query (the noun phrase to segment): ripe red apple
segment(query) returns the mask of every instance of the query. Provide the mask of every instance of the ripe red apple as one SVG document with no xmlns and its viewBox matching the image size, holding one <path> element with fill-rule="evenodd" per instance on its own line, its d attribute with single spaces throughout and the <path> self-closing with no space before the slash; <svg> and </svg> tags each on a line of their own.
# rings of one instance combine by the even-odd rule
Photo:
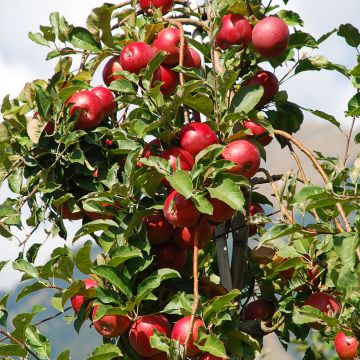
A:
<svg viewBox="0 0 360 360">
<path fill-rule="evenodd" d="M 147 238 L 151 244 L 160 244 L 170 240 L 173 234 L 173 226 L 165 219 L 164 215 L 160 213 L 150 215 L 146 216 L 142 220 L 147 230 Z"/>
<path fill-rule="evenodd" d="M 161 8 L 161 11 L 163 15 L 164 15 L 170 11 L 174 4 L 174 0 L 138 0 L 140 7 L 144 12 L 149 12 L 147 11 L 151 8 Z"/>
<path fill-rule="evenodd" d="M 191 316 L 186 316 L 177 321 L 174 326 L 171 335 L 171 339 L 178 340 L 181 345 L 185 345 L 186 338 L 190 327 Z M 196 347 L 194 343 L 198 337 L 198 329 L 201 327 L 205 327 L 205 325 L 201 319 L 196 317 L 193 325 L 192 334 L 189 339 L 187 346 L 187 354 L 190 358 L 200 353 L 200 350 Z"/>
<path fill-rule="evenodd" d="M 257 105 L 258 107 L 262 107 L 271 101 L 274 95 L 278 92 L 279 88 L 279 84 L 278 80 L 274 74 L 268 71 L 260 70 L 253 76 L 244 82 L 244 86 L 257 85 L 263 86 L 264 92 L 262 97 Z"/>
<path fill-rule="evenodd" d="M 169 268 L 178 271 L 182 270 L 186 264 L 187 258 L 187 250 L 179 247 L 175 243 L 169 242 L 162 244 L 152 247 L 152 251 L 155 256 L 155 260 L 158 268 Z"/>
<path fill-rule="evenodd" d="M 184 56 L 184 62 L 183 64 L 185 67 L 199 69 L 201 68 L 201 58 L 199 54 L 195 49 L 191 48 L 187 48 L 185 51 Z"/>
<path fill-rule="evenodd" d="M 178 134 L 178 137 L 181 147 L 189 153 L 194 157 L 201 151 L 210 145 L 218 143 L 218 139 L 216 133 L 206 123 L 196 122 L 191 122 L 193 123 L 188 123 L 181 128 Z"/>
<path fill-rule="evenodd" d="M 103 69 L 102 76 L 104 83 L 108 86 L 110 85 L 112 81 L 118 80 L 123 78 L 122 76 L 118 75 L 114 75 L 115 72 L 123 70 L 120 64 L 120 60 L 119 56 L 114 56 L 106 63 Z"/>
<path fill-rule="evenodd" d="M 210 354 L 203 354 L 200 358 L 199 360 L 226 360 L 225 358 L 221 358 Z"/>
<path fill-rule="evenodd" d="M 81 307 L 87 299 L 84 295 L 78 294 L 80 295 L 75 295 L 71 297 L 71 304 L 74 311 L 77 315 L 80 311 Z M 98 285 L 96 281 L 94 279 L 88 278 L 83 280 L 85 287 L 85 289 L 89 289 L 94 287 Z"/>
<path fill-rule="evenodd" d="M 165 28 L 158 33 L 152 45 L 159 50 L 167 52 L 168 56 L 164 59 L 163 63 L 167 64 L 174 65 L 179 63 L 180 47 L 180 30 L 176 28 Z"/>
<path fill-rule="evenodd" d="M 191 199 L 185 199 L 181 194 L 176 191 L 172 191 L 165 200 L 164 205 L 164 215 L 168 222 L 174 226 L 179 227 L 185 227 L 195 225 L 200 216 L 200 213 L 195 206 Z"/>
<path fill-rule="evenodd" d="M 271 142 L 273 138 L 269 135 L 266 129 L 261 125 L 254 121 L 249 120 L 245 120 L 244 123 L 244 127 L 251 130 L 253 134 L 253 135 L 248 136 L 247 138 L 251 139 L 256 137 L 256 139 L 262 146 L 266 146 L 267 145 Z"/>
<path fill-rule="evenodd" d="M 335 348 L 335 349 L 341 360 L 353 360 L 357 357 L 358 351 L 359 342 L 358 341 L 354 336 L 346 336 L 343 331 L 339 331 L 336 335 L 334 342 Z"/>
<path fill-rule="evenodd" d="M 262 298 L 251 302 L 246 305 L 244 309 L 244 319 L 247 320 L 270 320 L 277 310 L 277 308 L 273 301 L 266 299 Z"/>
<path fill-rule="evenodd" d="M 171 328 L 169 323 L 165 316 L 158 314 L 154 314 L 152 315 L 147 315 L 139 317 L 135 322 L 131 325 L 129 333 L 129 341 L 132 348 L 139 354 L 143 356 L 151 356 L 161 352 L 160 350 L 152 348 L 150 344 L 150 338 L 154 333 L 154 329 L 168 337 L 170 337 L 171 332 Z"/>
<path fill-rule="evenodd" d="M 216 43 L 220 48 L 224 50 L 228 49 L 231 45 L 241 45 L 242 49 L 246 49 L 251 40 L 251 35 L 252 31 L 249 23 L 246 18 L 239 14 L 226 14 L 221 20 L 221 28 L 216 37 Z"/>
<path fill-rule="evenodd" d="M 141 157 L 142 158 L 148 158 L 149 156 L 153 156 L 160 151 L 161 145 L 161 143 L 159 139 L 154 139 L 149 142 L 150 143 L 145 144 Z M 140 161 L 136 163 L 138 167 L 142 167 L 144 166 Z"/>
<path fill-rule="evenodd" d="M 225 160 L 229 160 L 237 164 L 229 170 L 229 172 L 242 175 L 249 179 L 256 174 L 259 168 L 260 164 L 260 154 L 258 149 L 256 145 L 251 142 L 247 140 L 235 140 L 227 145 L 223 151 L 221 155 Z"/>
<path fill-rule="evenodd" d="M 259 203 L 251 203 L 249 207 L 249 215 L 252 216 L 259 213 L 264 214 L 264 210 Z M 249 227 L 249 236 L 252 236 L 256 234 L 257 232 L 257 225 L 255 224 L 250 224 Z"/>
<path fill-rule="evenodd" d="M 53 121 L 48 121 L 45 126 L 44 130 L 48 135 L 52 135 L 53 134 L 55 129 L 55 125 Z"/>
<path fill-rule="evenodd" d="M 177 147 L 172 147 L 167 149 L 160 154 L 160 158 L 161 157 L 169 161 L 169 163 L 173 170 L 176 171 L 177 169 L 176 164 L 179 159 L 180 166 L 180 169 L 185 170 L 191 170 L 194 164 L 194 162 L 193 158 L 190 153 L 189 153 L 181 148 Z"/>
<path fill-rule="evenodd" d="M 175 228 L 174 231 L 173 238 L 176 244 L 180 247 L 186 249 L 193 249 L 194 245 L 195 232 L 196 226 L 189 226 L 191 227 Z M 208 221 L 202 216 L 199 222 L 199 227 L 200 225 L 199 231 L 198 248 L 201 249 L 209 243 L 213 237 L 214 233 L 214 227 L 210 225 Z"/>
<path fill-rule="evenodd" d="M 81 210 L 76 212 L 71 212 L 67 204 L 65 203 L 58 208 L 57 209 L 57 213 L 61 215 L 62 217 L 62 218 L 70 220 L 78 220 L 83 218 L 85 214 L 85 212 Z"/>
<path fill-rule="evenodd" d="M 70 105 L 69 112 L 71 116 L 77 115 L 75 129 L 88 130 L 95 129 L 101 123 L 104 118 L 104 112 L 103 105 L 101 99 L 92 92 L 88 90 L 82 90 L 75 93 L 66 101 L 66 105 Z"/>
<path fill-rule="evenodd" d="M 101 86 L 97 86 L 92 89 L 91 92 L 98 96 L 102 102 L 103 106 L 104 113 L 104 117 L 108 117 L 114 113 L 116 107 L 115 98 L 113 94 L 108 88 Z"/>
<path fill-rule="evenodd" d="M 339 314 L 341 310 L 341 304 L 331 295 L 327 293 L 323 292 L 317 292 L 312 294 L 308 297 L 304 303 L 304 305 L 311 306 L 319 310 L 328 316 L 335 316 Z M 320 324 L 315 322 L 307 325 L 313 328 L 316 329 L 322 328 Z"/>
<path fill-rule="evenodd" d="M 129 44 L 125 46 L 120 55 L 120 64 L 123 69 L 132 73 L 139 74 L 140 70 L 146 67 L 150 60 L 157 54 L 157 50 L 149 45 L 143 42 L 135 42 Z"/>
<path fill-rule="evenodd" d="M 169 68 L 165 66 L 160 65 L 154 72 L 152 84 L 154 85 L 156 81 L 162 82 L 162 85 L 160 86 L 160 90 L 164 96 L 169 96 L 173 94 L 179 82 L 179 74 L 173 71 Z"/>
<path fill-rule="evenodd" d="M 124 334 L 132 322 L 128 316 L 120 315 L 106 315 L 99 319 L 93 322 L 95 329 L 103 336 L 107 338 L 111 338 L 120 336 Z M 99 307 L 100 306 L 95 306 L 93 310 L 92 318 L 95 318 L 96 313 Z"/>
<path fill-rule="evenodd" d="M 226 221 L 232 218 L 236 211 L 224 202 L 218 199 L 217 199 L 209 197 L 207 199 L 211 204 L 213 207 L 213 213 L 212 215 L 206 214 L 205 215 L 207 219 L 211 222 L 216 223 L 221 223 Z"/>
<path fill-rule="evenodd" d="M 275 16 L 270 16 L 261 20 L 257 23 L 253 29 L 252 34 L 252 42 L 254 47 L 257 52 L 263 56 L 268 57 L 275 57 L 281 55 L 286 49 L 288 45 L 289 39 L 289 31 L 288 27 L 285 22 L 281 19 Z"/>
<path fill-rule="evenodd" d="M 149 357 L 146 357 L 147 360 L 168 360 L 167 354 L 163 352 L 159 353 Z"/>
</svg>

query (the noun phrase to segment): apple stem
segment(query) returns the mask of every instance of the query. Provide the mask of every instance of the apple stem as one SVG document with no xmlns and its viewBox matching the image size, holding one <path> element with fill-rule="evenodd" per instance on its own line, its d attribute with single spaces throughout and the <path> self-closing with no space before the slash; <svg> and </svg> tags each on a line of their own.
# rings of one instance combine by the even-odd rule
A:
<svg viewBox="0 0 360 360">
<path fill-rule="evenodd" d="M 185 341 L 184 347 L 185 347 L 183 356 L 183 360 L 187 359 L 186 358 L 187 349 L 188 343 L 192 334 L 195 318 L 195 317 L 199 302 L 199 296 L 198 273 L 198 248 L 200 228 L 200 221 L 198 221 L 195 226 L 194 242 L 193 251 L 193 287 L 194 301 L 192 309 L 190 322 L 187 335 Z"/>
<path fill-rule="evenodd" d="M 312 162 L 326 184 L 330 181 L 327 175 L 321 165 L 311 152 L 311 151 L 306 148 L 301 142 L 285 131 L 276 129 L 274 129 L 274 134 L 282 137 L 288 140 L 299 148 L 310 160 Z M 344 211 L 340 203 L 336 203 L 336 206 L 344 222 L 347 231 L 351 233 L 352 229 L 351 226 L 347 219 Z M 344 228 L 340 222 L 337 218 L 335 218 L 336 226 L 340 232 L 344 232 Z"/>
</svg>

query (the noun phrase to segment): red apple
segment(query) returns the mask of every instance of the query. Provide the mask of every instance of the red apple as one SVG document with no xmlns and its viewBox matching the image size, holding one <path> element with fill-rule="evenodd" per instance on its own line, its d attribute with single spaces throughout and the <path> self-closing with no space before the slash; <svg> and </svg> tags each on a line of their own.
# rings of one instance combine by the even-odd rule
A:
<svg viewBox="0 0 360 360">
<path fill-rule="evenodd" d="M 120 64 L 123 69 L 132 73 L 139 74 L 141 69 L 145 68 L 150 61 L 156 54 L 157 50 L 147 44 L 143 42 L 135 42 L 125 46 L 120 55 Z"/>
<path fill-rule="evenodd" d="M 289 31 L 288 27 L 284 21 L 279 18 L 275 16 L 270 16 L 261 20 L 257 23 L 253 29 L 252 34 L 252 42 L 254 47 L 257 52 L 263 56 L 268 57 L 275 57 L 281 55 L 286 49 L 288 45 L 289 39 Z"/>
<path fill-rule="evenodd" d="M 200 358 L 199 360 L 226 360 L 225 358 L 221 358 L 210 354 L 203 354 Z"/>
<path fill-rule="evenodd" d="M 71 297 L 71 304 L 74 311 L 77 315 L 80 311 L 81 307 L 87 299 L 84 295 L 78 294 L 80 295 L 75 295 Z M 94 279 L 88 278 L 83 280 L 85 287 L 85 289 L 89 289 L 94 287 L 98 285 L 96 281 Z"/>
<path fill-rule="evenodd" d="M 180 169 L 185 170 L 191 170 L 194 164 L 194 162 L 193 158 L 190 153 L 189 153 L 181 148 L 177 147 L 172 147 L 167 149 L 160 154 L 160 158 L 161 157 L 169 161 L 169 163 L 173 170 L 177 171 L 176 164 L 179 159 Z"/>
<path fill-rule="evenodd" d="M 191 227 L 175 228 L 173 238 L 176 244 L 180 247 L 186 249 L 193 249 L 194 245 L 195 232 L 196 226 L 189 226 Z M 214 227 L 210 225 L 208 221 L 202 216 L 199 222 L 200 229 L 199 230 L 198 248 L 201 249 L 209 243 L 213 237 L 214 233 Z"/>
<path fill-rule="evenodd" d="M 336 335 L 334 342 L 335 348 L 335 349 L 341 360 L 353 360 L 357 358 L 359 342 L 358 341 L 354 336 L 348 336 L 343 333 L 345 332 L 339 331 Z"/>
<path fill-rule="evenodd" d="M 113 94 L 108 88 L 101 86 L 97 86 L 92 89 L 91 92 L 98 96 L 102 102 L 103 106 L 104 114 L 105 118 L 111 115 L 115 112 L 116 105 L 115 100 L 115 98 Z"/>
<path fill-rule="evenodd" d="M 164 15 L 170 11 L 174 4 L 174 0 L 138 0 L 140 7 L 144 12 L 149 12 L 147 11 L 151 8 L 161 8 L 161 11 L 163 15 Z"/>
<path fill-rule="evenodd" d="M 48 121 L 45 126 L 44 131 L 48 134 L 46 135 L 51 135 L 53 134 L 55 129 L 55 125 L 53 121 Z"/>
<path fill-rule="evenodd" d="M 149 142 L 150 143 L 145 144 L 141 158 L 148 158 L 149 156 L 153 156 L 160 151 L 161 145 L 161 143 L 159 139 L 154 139 Z M 140 161 L 136 163 L 138 167 L 142 167 L 144 166 Z"/>
<path fill-rule="evenodd" d="M 259 168 L 260 164 L 260 154 L 258 149 L 255 144 L 247 140 L 235 140 L 227 145 L 223 151 L 221 155 L 225 160 L 229 160 L 237 164 L 229 170 L 229 172 L 242 175 L 249 179 L 256 174 Z"/>
<path fill-rule="evenodd" d="M 162 83 L 160 90 L 163 94 L 165 96 L 169 96 L 173 94 L 179 82 L 179 78 L 178 73 L 177 73 L 173 71 L 169 68 L 165 66 L 160 65 L 154 72 L 152 84 L 154 85 L 156 81 L 158 81 Z"/>
<path fill-rule="evenodd" d="M 110 85 L 112 81 L 118 80 L 123 78 L 122 76 L 118 75 L 114 75 L 115 72 L 123 70 L 120 64 L 120 61 L 119 56 L 114 56 L 106 63 L 103 69 L 102 76 L 104 83 L 108 86 Z"/>
<path fill-rule="evenodd" d="M 176 28 L 165 28 L 158 33 L 152 45 L 159 50 L 164 51 L 169 55 L 164 59 L 163 63 L 167 64 L 174 65 L 179 63 L 180 47 L 180 30 Z"/>
<path fill-rule="evenodd" d="M 266 299 L 262 298 L 251 302 L 246 305 L 244 309 L 244 319 L 247 320 L 270 320 L 277 310 L 277 309 L 273 301 Z"/>
<path fill-rule="evenodd" d="M 76 120 L 75 129 L 88 130 L 95 129 L 101 123 L 104 118 L 104 112 L 103 105 L 101 99 L 89 90 L 82 90 L 75 93 L 66 101 L 66 105 L 70 105 L 69 112 L 70 116 L 77 116 Z"/>
<path fill-rule="evenodd" d="M 163 352 L 159 353 L 149 357 L 146 357 L 147 360 L 168 360 L 167 354 Z"/>
<path fill-rule="evenodd" d="M 174 326 L 171 334 L 171 338 L 177 341 L 182 345 L 185 345 L 186 338 L 190 327 L 191 316 L 187 316 L 182 318 L 176 322 Z M 200 318 L 195 317 L 192 331 L 192 335 L 190 336 L 189 341 L 187 345 L 187 354 L 189 357 L 193 357 L 200 353 L 200 350 L 196 347 L 194 343 L 198 337 L 198 331 L 200 327 L 205 327 L 205 325 Z"/>
<path fill-rule="evenodd" d="M 154 253 L 157 266 L 157 268 L 169 268 L 178 271 L 182 270 L 186 264 L 187 258 L 187 250 L 179 247 L 175 244 L 171 242 L 166 243 L 152 247 L 152 252 Z"/>
<path fill-rule="evenodd" d="M 146 227 L 147 231 L 147 238 L 151 244 L 160 244 L 170 240 L 173 234 L 173 227 L 165 218 L 163 214 L 157 213 L 151 215 L 145 216 L 142 221 Z"/>
<path fill-rule="evenodd" d="M 147 315 L 139 317 L 135 322 L 131 325 L 129 333 L 129 341 L 132 348 L 139 354 L 143 356 L 151 356 L 161 352 L 160 350 L 152 348 L 150 344 L 150 338 L 154 333 L 154 329 L 168 337 L 170 337 L 171 329 L 170 325 L 166 317 L 160 314 L 155 314 L 151 315 Z"/>
<path fill-rule="evenodd" d="M 181 128 L 178 134 L 178 137 L 181 147 L 189 153 L 194 157 L 201 151 L 210 145 L 218 143 L 218 139 L 216 133 L 205 123 L 197 122 L 193 122 L 185 125 Z"/>
<path fill-rule="evenodd" d="M 120 315 L 106 315 L 99 319 L 93 322 L 95 329 L 103 336 L 107 338 L 111 338 L 120 336 L 124 334 L 132 322 L 128 316 Z M 95 318 L 96 313 L 99 307 L 100 306 L 95 306 L 92 314 L 92 318 Z"/>
<path fill-rule="evenodd" d="M 272 141 L 272 137 L 268 134 L 267 130 L 261 125 L 255 122 L 256 121 L 245 120 L 244 123 L 244 127 L 251 130 L 253 135 L 247 137 L 251 139 L 256 137 L 256 139 L 262 146 L 266 146 L 267 145 Z"/>
<path fill-rule="evenodd" d="M 218 199 L 217 199 L 209 197 L 207 199 L 211 204 L 213 207 L 213 211 L 212 215 L 206 214 L 205 215 L 207 219 L 211 222 L 216 223 L 221 223 L 226 221 L 232 218 L 236 211 L 224 202 Z"/>
<path fill-rule="evenodd" d="M 184 61 L 183 65 L 186 67 L 190 68 L 201 69 L 201 58 L 199 54 L 195 49 L 191 48 L 187 48 L 184 54 Z"/>
<path fill-rule="evenodd" d="M 239 14 L 226 14 L 221 20 L 221 26 L 220 30 L 216 36 L 216 43 L 220 48 L 224 50 L 228 49 L 231 45 L 241 45 L 242 49 L 246 49 L 251 40 L 251 32 L 252 34 L 251 26 L 246 18 Z"/>
<path fill-rule="evenodd" d="M 172 191 L 165 200 L 164 205 L 164 215 L 168 222 L 174 226 L 179 227 L 185 227 L 194 225 L 198 220 L 200 216 L 200 212 L 199 212 L 194 204 L 191 199 L 185 199 L 181 194 L 176 191 Z"/>
<path fill-rule="evenodd" d="M 251 203 L 249 207 L 249 214 L 250 216 L 254 216 L 256 214 L 264 214 L 264 210 L 259 203 Z M 252 236 L 256 234 L 257 232 L 257 225 L 255 224 L 250 224 L 249 227 L 249 236 Z"/>
<path fill-rule="evenodd" d="M 319 310 L 328 316 L 335 316 L 339 314 L 341 310 L 341 304 L 331 295 L 327 293 L 323 292 L 317 292 L 310 295 L 303 304 L 306 305 L 311 306 Z M 321 328 L 321 324 L 315 322 L 307 325 L 313 328 L 317 329 Z"/>
<path fill-rule="evenodd" d="M 84 211 L 81 210 L 76 212 L 71 212 L 71 211 L 66 203 L 64 203 L 58 208 L 57 209 L 57 213 L 61 215 L 62 217 L 62 218 L 70 220 L 78 220 L 83 218 L 85 214 Z"/>
<path fill-rule="evenodd" d="M 262 97 L 257 105 L 258 107 L 262 107 L 271 101 L 274 95 L 278 92 L 279 88 L 279 84 L 278 80 L 274 74 L 268 71 L 260 70 L 253 76 L 244 82 L 244 86 L 257 85 L 263 86 L 264 92 Z"/>
</svg>

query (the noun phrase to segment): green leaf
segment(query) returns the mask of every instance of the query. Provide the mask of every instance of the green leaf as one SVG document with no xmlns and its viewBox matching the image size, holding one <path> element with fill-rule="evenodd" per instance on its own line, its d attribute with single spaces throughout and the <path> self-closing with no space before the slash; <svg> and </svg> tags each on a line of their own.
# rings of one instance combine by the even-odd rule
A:
<svg viewBox="0 0 360 360">
<path fill-rule="evenodd" d="M 306 59 L 301 59 L 298 63 L 297 67 L 295 69 L 295 74 L 297 74 L 304 71 L 320 71 L 321 69 L 330 70 L 334 70 L 348 77 L 348 70 L 345 66 L 333 63 L 329 61 L 326 57 L 321 55 L 317 55 L 317 56 L 305 58 Z"/>
<path fill-rule="evenodd" d="M 75 263 L 77 267 L 81 272 L 85 274 L 89 274 L 91 273 L 91 269 L 93 265 L 91 258 L 91 251 L 92 245 L 91 241 L 87 241 L 78 251 L 76 254 L 75 259 Z"/>
<path fill-rule="evenodd" d="M 126 261 L 130 259 L 138 257 L 143 258 L 143 256 L 141 250 L 135 247 L 131 246 L 120 246 L 122 247 L 117 247 L 113 253 L 111 254 L 111 258 L 107 264 L 112 267 L 116 267 L 120 265 Z"/>
<path fill-rule="evenodd" d="M 110 343 L 105 343 L 96 348 L 88 358 L 87 356 L 87 360 L 109 360 L 114 359 L 120 357 L 122 357 L 122 353 L 120 349 L 117 346 Z"/>
<path fill-rule="evenodd" d="M 131 299 L 132 295 L 131 289 L 131 285 L 130 281 L 125 275 L 120 273 L 113 268 L 109 266 L 105 265 L 100 265 L 92 269 L 92 273 L 93 273 L 106 279 L 125 295 L 128 299 Z"/>
<path fill-rule="evenodd" d="M 232 112 L 238 112 L 246 114 L 253 110 L 260 100 L 264 93 L 264 88 L 261 86 L 255 86 L 244 86 L 240 88 L 240 89 L 234 96 L 231 103 L 230 110 Z"/>
<path fill-rule="evenodd" d="M 296 204 L 300 204 L 306 201 L 307 201 L 307 199 L 315 195 L 321 194 L 325 191 L 322 187 L 314 185 L 308 185 L 304 187 L 301 190 L 295 194 L 294 199 L 294 203 Z"/>
<path fill-rule="evenodd" d="M 360 93 L 357 93 L 349 100 L 348 105 L 348 110 L 346 113 L 347 116 L 356 116 L 360 115 Z"/>
<path fill-rule="evenodd" d="M 178 170 L 171 175 L 166 176 L 166 178 L 169 182 L 172 188 L 173 188 L 187 199 L 191 197 L 193 191 L 193 187 L 192 180 L 188 171 L 182 170 Z"/>
<path fill-rule="evenodd" d="M 38 143 L 43 130 L 46 125 L 44 122 L 39 119 L 35 117 L 34 117 L 30 119 L 27 124 L 27 133 L 31 141 L 35 144 L 37 144 Z"/>
<path fill-rule="evenodd" d="M 212 333 L 206 336 L 205 337 L 205 341 L 203 344 L 204 338 L 202 338 L 202 345 L 198 344 L 197 346 L 201 351 L 209 353 L 217 357 L 226 358 L 226 359 L 230 358 L 227 355 L 225 347 L 223 343 L 219 338 L 218 336 Z"/>
<path fill-rule="evenodd" d="M 325 323 L 329 325 L 334 326 L 338 324 L 338 319 L 334 317 L 330 317 L 325 315 L 324 313 L 317 309 L 311 306 L 304 306 L 300 308 L 295 307 L 293 311 L 293 320 L 295 324 L 302 325 L 302 324 L 318 322 Z"/>
<path fill-rule="evenodd" d="M 13 268 L 14 270 L 18 270 L 23 272 L 32 278 L 36 278 L 36 280 L 39 276 L 38 272 L 34 265 L 33 265 L 27 261 L 22 259 L 20 259 L 13 262 Z"/>
<path fill-rule="evenodd" d="M 357 48 L 360 44 L 360 34 L 358 29 L 356 28 L 351 24 L 347 23 L 348 24 L 344 24 L 340 25 L 337 34 L 339 36 L 345 38 L 346 42 L 351 46 Z"/>
<path fill-rule="evenodd" d="M 317 358 L 315 354 L 311 348 L 312 347 L 308 347 L 305 352 L 305 354 L 303 360 L 317 360 Z"/>
<path fill-rule="evenodd" d="M 74 47 L 93 52 L 98 53 L 101 48 L 101 44 L 96 41 L 88 30 L 82 27 L 74 27 L 71 31 L 69 35 L 69 39 L 71 43 Z"/>
<path fill-rule="evenodd" d="M 303 21 L 298 14 L 292 11 L 284 10 L 282 10 L 277 13 L 277 14 L 279 18 L 285 21 L 287 25 L 291 26 L 295 26 L 297 25 L 302 26 L 304 25 Z"/>
<path fill-rule="evenodd" d="M 21 345 L 13 344 L 0 344 L 0 355 L 3 356 L 11 356 L 26 357 L 27 355 L 27 351 L 20 346 Z"/>
<path fill-rule="evenodd" d="M 37 291 L 47 288 L 45 285 L 39 282 L 36 282 L 23 288 L 18 294 L 16 300 L 17 302 L 21 299 L 34 292 Z"/>
<path fill-rule="evenodd" d="M 211 197 L 218 199 L 224 202 L 228 205 L 233 209 L 241 211 L 243 208 L 245 200 L 242 192 L 237 184 L 231 179 L 225 178 L 218 182 L 214 186 L 206 188 L 209 192 Z"/>
<path fill-rule="evenodd" d="M 38 32 L 38 33 L 29 32 L 28 34 L 28 38 L 34 42 L 40 45 L 50 47 L 50 45 L 49 43 L 42 34 Z"/>
<path fill-rule="evenodd" d="M 349 232 L 351 233 L 344 233 L 333 236 L 334 249 L 337 255 L 341 258 L 342 266 L 350 269 L 354 270 L 355 266 L 356 256 L 356 250 L 359 245 L 359 235 L 356 233 Z"/>
<path fill-rule="evenodd" d="M 71 360 L 70 357 L 70 351 L 71 350 L 67 349 L 63 351 L 57 356 L 56 360 Z"/>
<path fill-rule="evenodd" d="M 201 94 L 197 94 L 193 95 L 189 94 L 184 98 L 184 104 L 188 106 L 192 109 L 201 113 L 209 117 L 211 117 L 213 110 L 213 102 L 211 98 L 205 95 Z"/>
<path fill-rule="evenodd" d="M 152 82 L 153 74 L 163 61 L 167 55 L 166 56 L 166 52 L 162 51 L 161 51 L 155 55 L 150 61 L 144 71 L 144 74 L 143 78 L 142 83 L 145 89 L 150 89 L 152 86 Z"/>
<path fill-rule="evenodd" d="M 198 194 L 193 194 L 192 197 L 192 199 L 195 205 L 200 212 L 206 214 L 212 215 L 213 213 L 213 207 L 206 197 L 202 195 Z"/>
<path fill-rule="evenodd" d="M 319 117 L 328 121 L 338 127 L 340 127 L 340 123 L 337 121 L 335 117 L 324 112 L 319 110 L 315 110 L 303 108 L 302 109 L 307 111 Z"/>
<path fill-rule="evenodd" d="M 117 223 L 115 221 L 107 219 L 100 219 L 102 220 L 98 220 L 92 221 L 84 225 L 78 230 L 73 239 L 73 243 L 74 242 L 83 236 L 88 234 L 92 234 L 98 231 L 103 230 L 103 231 L 108 229 L 111 227 L 118 227 Z"/>
<path fill-rule="evenodd" d="M 34 325 L 29 324 L 26 329 L 25 332 L 26 339 L 27 343 L 36 354 L 42 359 L 50 359 L 50 343 L 48 339 L 42 334 L 40 333 Z"/>
<path fill-rule="evenodd" d="M 109 87 L 110 90 L 115 91 L 121 93 L 129 94 L 133 94 L 135 95 L 137 93 L 135 88 L 134 87 L 133 83 L 128 80 L 124 79 L 120 79 L 118 80 L 112 81 Z"/>
<path fill-rule="evenodd" d="M 181 293 L 176 294 L 167 304 L 161 312 L 166 313 L 172 315 L 183 315 L 181 316 L 191 315 L 192 307 L 194 298 L 193 295 L 187 294 L 185 292 L 181 292 Z"/>
<path fill-rule="evenodd" d="M 294 225 L 279 224 L 275 225 L 265 232 L 265 234 L 261 237 L 260 242 L 260 246 L 269 241 L 288 235 L 293 234 L 296 232 L 300 231 L 301 229 L 300 225 L 296 224 Z"/>
<path fill-rule="evenodd" d="M 288 48 L 290 49 L 293 48 L 300 49 L 303 47 L 317 48 L 318 46 L 316 41 L 310 34 L 300 31 L 296 31 L 290 35 Z"/>
</svg>

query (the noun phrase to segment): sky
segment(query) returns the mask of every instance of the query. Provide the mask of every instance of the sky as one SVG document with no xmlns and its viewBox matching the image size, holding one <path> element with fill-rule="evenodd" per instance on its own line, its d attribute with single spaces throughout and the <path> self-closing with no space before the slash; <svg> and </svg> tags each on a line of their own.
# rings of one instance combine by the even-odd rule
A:
<svg viewBox="0 0 360 360">
<path fill-rule="evenodd" d="M 50 77 L 56 61 L 45 62 L 47 48 L 35 45 L 27 37 L 28 31 L 37 32 L 40 24 L 49 25 L 49 14 L 54 11 L 58 11 L 71 23 L 83 26 L 91 9 L 103 3 L 97 0 L 77 1 L 64 0 L 60 1 L 38 0 L 26 1 L 20 0 L 0 1 L 0 100 L 8 93 L 15 97 L 26 82 L 38 78 L 46 79 Z M 345 125 L 348 120 L 344 119 L 343 114 L 346 102 L 354 92 L 353 88 L 336 73 L 324 71 L 316 74 L 316 82 L 311 71 L 285 83 L 283 88 L 289 92 L 289 99 L 305 107 L 320 109 L 334 115 Z M 333 5 L 327 0 L 290 0 L 286 8 L 299 12 L 305 23 L 305 29 L 316 38 L 343 23 L 349 22 L 360 29 L 359 7 L 358 0 L 344 0 L 341 7 L 339 4 Z M 350 67 L 355 66 L 354 53 L 344 44 L 344 40 L 334 36 L 322 45 L 318 52 L 325 55 L 334 62 L 342 63 Z M 21 275 L 7 266 L 0 274 L 0 289 L 10 289 Z M 9 258 L 15 259 L 19 250 L 14 244 L 4 239 L 0 239 L 1 243 L 0 261 Z M 47 242 L 39 257 L 43 260 L 51 249 L 60 245 L 63 240 L 53 239 Z M 70 235 L 74 233 L 78 224 L 67 223 Z M 37 242 L 44 237 L 42 230 L 33 237 Z M 9 195 L 7 191 L 1 191 L 0 200 Z M 317 121 L 309 116 L 308 121 Z M 272 2 L 282 4 L 282 0 Z M 99 74 L 96 79 L 100 79 Z"/>
</svg>

